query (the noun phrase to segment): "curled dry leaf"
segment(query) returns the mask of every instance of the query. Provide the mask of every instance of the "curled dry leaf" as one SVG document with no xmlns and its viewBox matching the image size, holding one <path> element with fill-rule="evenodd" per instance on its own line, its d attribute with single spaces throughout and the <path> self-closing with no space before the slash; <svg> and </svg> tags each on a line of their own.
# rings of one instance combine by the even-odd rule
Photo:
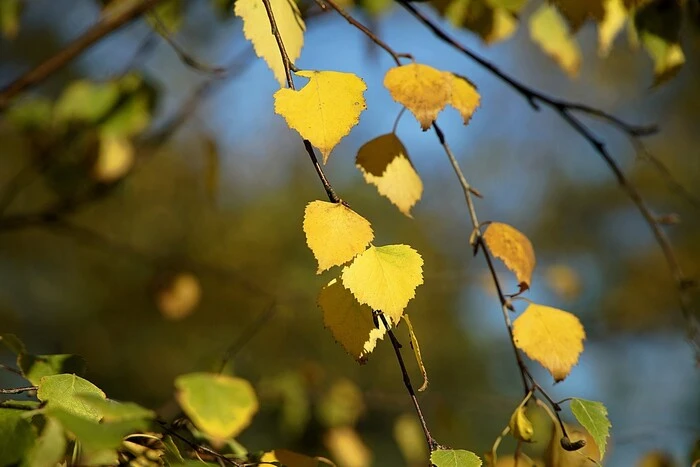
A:
<svg viewBox="0 0 700 467">
<path fill-rule="evenodd" d="M 364 218 L 343 204 L 320 201 L 312 201 L 306 205 L 303 227 L 308 245 L 318 262 L 318 274 L 334 266 L 343 264 L 349 261 L 364 250 L 374 237 L 370 223 Z"/>
<path fill-rule="evenodd" d="M 536 304 L 532 304 L 513 322 L 513 336 L 515 345 L 531 358 L 544 366 L 552 375 L 554 379 L 558 382 L 566 378 L 574 365 L 578 362 L 579 357 L 583 350 L 583 341 L 585 337 L 585 331 L 579 319 L 571 313 L 554 308 Z"/>
<path fill-rule="evenodd" d="M 520 291 L 522 292 L 530 288 L 532 275 L 536 262 L 534 250 L 531 243 L 527 237 L 518 230 L 507 224 L 495 222 L 489 225 L 484 233 L 483 238 L 486 245 L 492 254 L 504 262 L 507 268 L 514 273 L 519 283 Z"/>
</svg>

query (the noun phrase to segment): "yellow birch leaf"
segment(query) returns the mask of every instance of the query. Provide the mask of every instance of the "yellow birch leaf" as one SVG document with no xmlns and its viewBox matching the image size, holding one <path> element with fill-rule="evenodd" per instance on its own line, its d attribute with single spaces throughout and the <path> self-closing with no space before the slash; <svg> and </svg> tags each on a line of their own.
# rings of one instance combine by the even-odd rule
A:
<svg viewBox="0 0 700 467">
<path fill-rule="evenodd" d="M 531 243 L 527 237 L 516 229 L 507 224 L 494 222 L 489 225 L 484 233 L 483 238 L 486 245 L 493 255 L 500 259 L 505 263 L 506 267 L 514 273 L 518 281 L 521 292 L 530 288 L 532 274 L 536 263 L 534 250 Z"/>
<path fill-rule="evenodd" d="M 415 296 L 415 290 L 417 286 L 423 283 L 422 269 L 423 261 L 419 253 L 407 245 L 388 245 L 380 247 L 372 246 L 356 257 L 354 261 L 343 269 L 342 278 L 343 285 L 352 292 L 355 297 L 360 303 L 369 305 L 372 309 L 383 311 L 391 320 L 394 324 L 398 323 L 408 302 Z"/>
<path fill-rule="evenodd" d="M 243 32 L 246 38 L 251 41 L 257 56 L 265 60 L 280 85 L 284 86 L 286 82 L 285 69 L 276 39 L 272 33 L 268 16 L 264 4 L 259 0 L 237 0 L 234 5 L 234 13 L 243 20 Z M 303 44 L 305 25 L 299 10 L 294 0 L 270 0 L 271 7 L 279 33 L 290 61 L 293 63 L 300 55 Z"/>
<path fill-rule="evenodd" d="M 376 186 L 379 193 L 389 199 L 404 214 L 411 218 L 410 209 L 420 200 L 423 189 L 422 182 L 411 162 L 406 150 L 399 138 L 395 134 L 391 133 L 377 137 L 365 144 L 359 149 L 356 159 L 356 164 L 362 173 L 366 181 Z"/>
<path fill-rule="evenodd" d="M 598 52 L 599 56 L 606 57 L 609 53 L 615 38 L 624 26 L 627 18 L 627 11 L 624 6 L 622 0 L 604 0 L 603 5 L 605 14 L 602 20 L 598 25 Z"/>
<path fill-rule="evenodd" d="M 364 250 L 374 237 L 370 223 L 351 209 L 341 203 L 333 203 L 321 201 L 312 201 L 306 205 L 303 227 L 306 237 L 307 244 L 317 260 L 319 265 L 317 273 L 320 273 L 334 266 L 343 264 L 349 261 Z"/>
<path fill-rule="evenodd" d="M 560 14 L 553 6 L 543 3 L 530 18 L 529 22 L 530 34 L 533 41 L 539 45 L 546 54 L 556 61 L 559 65 L 570 77 L 577 77 L 581 62 L 581 52 L 578 44 L 573 36 L 569 32 L 568 28 Z"/>
<path fill-rule="evenodd" d="M 429 383 L 425 366 L 423 362 L 418 340 L 411 323 L 409 316 L 406 314 L 404 314 L 404 322 L 408 328 L 410 339 L 410 344 L 413 351 L 418 365 L 420 369 L 424 380 L 422 386 L 417 390 L 422 392 L 427 389 Z"/>
<path fill-rule="evenodd" d="M 337 461 L 338 465 L 345 467 L 370 467 L 372 459 L 372 453 L 362 440 L 356 431 L 350 427 L 340 427 L 329 429 L 324 438 L 324 443 L 331 454 L 333 459 Z"/>
<path fill-rule="evenodd" d="M 469 81 L 462 77 L 448 72 L 441 71 L 426 65 L 416 63 L 392 68 L 387 71 L 384 80 L 384 85 L 389 91 L 393 99 L 410 110 L 419 122 L 424 131 L 429 128 L 446 105 L 450 104 L 458 110 L 466 125 L 479 104 L 479 95 L 475 88 Z"/>
<path fill-rule="evenodd" d="M 324 324 L 330 331 L 336 341 L 359 363 L 365 363 L 369 355 L 375 348 L 378 340 L 384 337 L 386 330 L 379 320 L 380 329 L 376 327 L 372 316 L 372 309 L 366 305 L 360 305 L 353 296 L 337 279 L 333 279 L 321 291 L 318 298 L 318 305 L 322 309 Z"/>
<path fill-rule="evenodd" d="M 389 91 L 393 99 L 408 108 L 420 123 L 422 130 L 428 130 L 440 111 L 449 103 L 451 95 L 448 75 L 430 66 L 415 63 L 388 69 L 384 79 L 384 85 Z"/>
<path fill-rule="evenodd" d="M 298 71 L 296 75 L 309 78 L 309 82 L 300 90 L 280 89 L 274 95 L 276 113 L 284 117 L 288 125 L 321 151 L 324 163 L 328 160 L 329 154 L 342 138 L 358 123 L 361 112 L 367 108 L 363 94 L 366 89 L 365 83 L 354 74 L 330 71 Z"/>
<path fill-rule="evenodd" d="M 585 331 L 579 319 L 571 313 L 554 308 L 535 304 L 531 304 L 513 323 L 513 333 L 515 345 L 532 359 L 543 365 L 552 375 L 557 382 L 561 381 L 566 378 L 574 365 L 578 362 L 579 356 L 583 350 L 583 341 L 585 337 Z"/>
<path fill-rule="evenodd" d="M 450 105 L 457 109 L 462 117 L 465 125 L 467 124 L 478 107 L 480 103 L 480 97 L 475 86 L 466 78 L 452 73 L 446 73 L 450 76 L 451 84 L 451 92 Z"/>
</svg>

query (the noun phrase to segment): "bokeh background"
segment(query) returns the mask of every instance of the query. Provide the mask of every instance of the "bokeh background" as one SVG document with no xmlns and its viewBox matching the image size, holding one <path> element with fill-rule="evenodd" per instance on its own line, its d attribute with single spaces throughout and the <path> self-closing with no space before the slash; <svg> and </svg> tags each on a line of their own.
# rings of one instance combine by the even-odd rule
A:
<svg viewBox="0 0 700 467">
<path fill-rule="evenodd" d="M 356 365 L 325 329 L 314 299 L 321 285 L 333 278 L 333 272 L 319 276 L 300 227 L 305 203 L 325 196 L 298 138 L 273 111 L 272 93 L 279 87 L 265 63 L 255 58 L 236 18 L 221 14 L 210 2 L 189 1 L 174 39 L 194 58 L 213 65 L 236 64 L 219 80 L 184 65 L 173 49 L 140 20 L 105 39 L 29 94 L 54 99 L 75 79 L 109 80 L 131 70 L 142 73 L 153 98 L 153 117 L 146 132 L 136 138 L 137 160 L 134 169 L 111 190 L 66 215 L 67 224 L 36 222 L 0 230 L 0 332 L 17 333 L 34 353 L 76 353 L 87 359 L 88 378 L 113 397 L 168 409 L 177 374 L 216 368 L 227 351 L 232 355 L 228 370 L 253 381 L 261 398 L 261 411 L 239 441 L 251 449 L 289 448 L 312 454 L 333 455 L 329 427 L 351 425 L 371 453 L 373 465 L 410 465 L 412 455 L 394 437 L 401 432 L 412 447 L 412 411 L 390 343 L 382 341 L 365 366 Z M 529 299 L 574 312 L 588 331 L 584 354 L 568 379 L 557 385 L 532 362 L 537 379 L 557 398 L 576 396 L 605 402 L 613 425 L 608 465 L 635 465 L 649 452 L 660 451 L 677 465 L 689 465 L 690 452 L 700 433 L 700 378 L 671 276 L 646 224 L 596 153 L 556 115 L 546 109 L 536 113 L 511 89 L 442 43 L 399 8 L 375 17 L 360 16 L 396 50 L 413 54 L 420 62 L 467 76 L 479 87 L 483 105 L 466 128 L 455 110 L 444 111 L 439 121 L 469 180 L 485 197 L 476 203 L 480 219 L 507 222 L 530 236 L 539 259 Z M 390 131 L 399 109 L 381 83 L 391 59 L 337 16 L 317 12 L 310 17 L 299 68 L 354 72 L 366 81 L 368 108 L 351 134 L 335 150 L 325 170 L 341 196 L 373 224 L 378 243 L 408 243 L 425 258 L 425 282 L 407 309 L 415 326 L 430 379 L 430 388 L 419 396 L 434 436 L 444 444 L 480 452 L 488 451 L 521 398 L 520 380 L 497 301 L 481 257 L 472 258 L 468 241 L 470 225 L 461 190 L 434 135 L 422 132 L 412 116 L 403 117 L 397 130 L 425 184 L 424 196 L 409 220 L 364 182 L 353 161 L 358 148 L 369 139 Z M 671 82 L 652 89 L 652 61 L 620 36 L 607 59 L 597 57 L 595 27 L 586 25 L 578 34 L 584 53 L 579 78 L 570 79 L 532 43 L 524 26 L 509 41 L 487 46 L 467 31 L 453 30 L 454 36 L 523 82 L 548 93 L 596 106 L 636 124 L 658 123 L 662 131 L 645 140 L 650 151 L 669 168 L 677 182 L 699 198 L 700 32 L 690 23 L 684 26 L 687 64 Z M 35 161 L 72 153 L 66 139 L 45 139 L 0 117 L 0 194 L 10 196 L 2 216 L 36 212 L 82 184 L 79 172 L 48 170 Z M 0 40 L 0 84 L 4 85 L 75 38 L 99 18 L 99 4 L 85 0 L 35 0 L 27 2 L 17 38 Z M 590 122 L 657 214 L 677 213 L 682 223 L 667 230 L 687 275 L 696 276 L 700 259 L 698 205 L 676 189 L 612 127 Z M 549 426 L 538 421 L 542 434 L 530 450 L 534 455 L 546 448 Z M 407 345 L 403 351 L 416 385 L 420 376 Z M 182 317 L 167 316 L 183 300 L 192 302 Z M 0 376 L 4 388 L 21 383 L 7 371 Z M 510 291 L 516 286 L 505 269 L 499 269 Z M 512 452 L 514 444 L 506 440 L 500 452 Z"/>
</svg>

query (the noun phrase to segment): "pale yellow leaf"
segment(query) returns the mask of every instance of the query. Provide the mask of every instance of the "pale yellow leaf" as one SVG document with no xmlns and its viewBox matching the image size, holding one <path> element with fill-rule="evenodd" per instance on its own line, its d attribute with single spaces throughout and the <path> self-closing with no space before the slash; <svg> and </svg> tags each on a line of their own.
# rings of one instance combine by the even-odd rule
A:
<svg viewBox="0 0 700 467">
<path fill-rule="evenodd" d="M 372 309 L 383 311 L 391 320 L 394 324 L 398 323 L 408 302 L 415 296 L 415 290 L 417 286 L 423 283 L 422 269 L 423 261 L 419 253 L 407 245 L 388 245 L 380 247 L 372 246 L 356 257 L 354 261 L 343 269 L 342 278 L 343 285 L 352 292 L 355 297 L 360 303 L 369 305 Z"/>
<path fill-rule="evenodd" d="M 380 136 L 363 145 L 359 150 L 356 159 L 356 164 L 367 182 L 375 185 L 379 193 L 389 199 L 404 214 L 411 217 L 410 210 L 421 198 L 423 187 L 422 182 L 412 164 L 405 148 L 396 135 L 392 133 Z"/>
<path fill-rule="evenodd" d="M 296 75 L 309 78 L 309 82 L 300 90 L 280 89 L 275 94 L 275 112 L 284 117 L 288 125 L 321 151 L 325 164 L 332 150 L 345 135 L 358 123 L 361 112 L 366 109 L 363 93 L 366 89 L 365 83 L 354 74 L 330 71 L 298 71 Z"/>
<path fill-rule="evenodd" d="M 580 295 L 582 288 L 581 280 L 576 270 L 565 264 L 555 264 L 547 268 L 544 274 L 545 279 L 550 288 L 554 291 L 557 296 L 565 300 L 570 301 L 575 299 Z"/>
<path fill-rule="evenodd" d="M 157 306 L 161 314 L 166 318 L 172 320 L 179 320 L 188 316 L 195 310 L 201 299 L 201 288 L 199 280 L 192 274 L 183 272 L 169 278 L 163 284 L 156 293 L 156 300 Z"/>
<path fill-rule="evenodd" d="M 394 423 L 393 432 L 395 440 L 405 460 L 405 465 L 411 466 L 422 465 L 429 456 L 428 449 L 425 442 L 425 438 L 420 423 L 414 413 L 404 413 L 398 417 Z"/>
<path fill-rule="evenodd" d="M 466 125 L 479 104 L 479 96 L 475 87 L 464 78 L 448 72 L 444 72 L 426 65 L 415 63 L 392 68 L 387 71 L 384 80 L 384 85 L 389 91 L 393 99 L 408 108 L 419 122 L 423 130 L 427 130 L 435 120 L 440 112 L 449 104 L 458 109 Z"/>
<path fill-rule="evenodd" d="M 367 467 L 371 466 L 372 456 L 371 452 L 353 428 L 349 427 L 330 428 L 324 437 L 324 443 L 331 454 L 331 456 L 341 467 Z"/>
<path fill-rule="evenodd" d="M 559 65 L 568 75 L 573 77 L 578 75 L 581 62 L 581 53 L 580 48 L 574 37 L 570 33 L 566 24 L 560 14 L 553 6 L 543 3 L 530 18 L 529 23 L 530 34 L 533 41 L 539 45 L 546 54 L 556 61 Z"/>
<path fill-rule="evenodd" d="M 119 180 L 129 173 L 135 162 L 134 149 L 130 141 L 126 138 L 119 136 L 114 136 L 106 134 L 101 134 L 99 142 L 99 150 L 97 158 L 92 168 L 92 175 L 98 182 L 109 183 Z"/>
<path fill-rule="evenodd" d="M 514 273 L 519 283 L 520 290 L 523 291 L 530 288 L 532 275 L 536 262 L 534 250 L 531 243 L 527 237 L 516 229 L 507 224 L 494 222 L 489 225 L 484 233 L 483 238 L 486 245 L 493 255 L 500 259 L 505 263 L 506 267 Z"/>
<path fill-rule="evenodd" d="M 602 20 L 598 25 L 598 54 L 604 57 L 608 55 L 615 38 L 623 28 L 627 18 L 627 13 L 622 0 L 604 0 L 604 9 L 605 15 Z"/>
<path fill-rule="evenodd" d="M 531 304 L 513 323 L 513 332 L 515 345 L 532 359 L 543 365 L 552 375 L 557 382 L 563 380 L 569 373 L 574 365 L 578 362 L 579 356 L 583 350 L 583 341 L 585 337 L 585 331 L 579 319 L 571 313 L 554 308 L 535 304 Z"/>
<path fill-rule="evenodd" d="M 374 237 L 370 223 L 361 216 L 343 204 L 320 201 L 312 201 L 306 205 L 303 227 L 306 237 L 307 244 L 317 260 L 319 265 L 317 274 L 334 266 L 343 264 L 349 261 L 364 250 Z"/>
<path fill-rule="evenodd" d="M 375 326 L 372 314 L 372 309 L 366 305 L 360 305 L 353 296 L 336 278 L 321 290 L 318 299 L 318 303 L 323 312 L 323 318 L 325 327 L 330 330 L 335 340 L 356 360 L 360 363 L 364 363 L 376 346 L 378 340 L 383 338 L 387 331 L 379 319 L 379 329 Z"/>
<path fill-rule="evenodd" d="M 286 82 L 285 70 L 280 51 L 275 38 L 271 31 L 270 22 L 264 5 L 261 0 L 237 0 L 234 5 L 235 15 L 243 19 L 243 31 L 246 38 L 251 41 L 257 56 L 263 58 L 273 72 L 280 85 L 284 86 Z M 293 63 L 300 55 L 303 44 L 305 26 L 299 10 L 294 0 L 270 0 L 271 7 L 279 33 L 290 61 Z"/>
<path fill-rule="evenodd" d="M 426 369 L 422 359 L 419 343 L 408 315 L 404 313 L 403 318 L 409 332 L 410 342 L 411 347 L 414 352 L 414 355 L 419 368 L 421 371 L 423 378 L 423 383 L 417 391 L 423 391 L 427 389 L 429 383 Z"/>
</svg>

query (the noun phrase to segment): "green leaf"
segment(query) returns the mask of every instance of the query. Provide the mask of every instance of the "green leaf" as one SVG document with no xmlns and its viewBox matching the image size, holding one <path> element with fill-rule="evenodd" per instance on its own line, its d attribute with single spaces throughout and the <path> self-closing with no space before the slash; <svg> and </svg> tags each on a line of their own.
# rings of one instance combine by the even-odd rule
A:
<svg viewBox="0 0 700 467">
<path fill-rule="evenodd" d="M 48 99 L 39 97 L 31 97 L 33 98 L 22 99 L 17 101 L 6 111 L 6 118 L 16 126 L 23 129 L 35 129 L 48 127 L 51 122 L 52 110 L 52 103 Z"/>
<path fill-rule="evenodd" d="M 185 461 L 180 452 L 172 437 L 170 435 L 163 437 L 163 444 L 165 448 L 165 457 L 166 465 L 178 464 L 183 464 Z"/>
<path fill-rule="evenodd" d="M 101 133 L 105 135 L 127 137 L 131 137 L 140 133 L 147 128 L 151 121 L 151 108 L 153 97 L 147 88 L 144 88 L 127 97 L 108 117 L 100 127 Z"/>
<path fill-rule="evenodd" d="M 21 10 L 23 5 L 22 4 L 23 0 L 2 0 L 0 3 L 0 33 L 7 39 L 14 39 L 17 35 L 19 31 Z"/>
<path fill-rule="evenodd" d="M 469 451 L 463 450 L 445 450 L 440 449 L 431 453 L 431 462 L 437 467 L 480 467 L 482 463 L 481 459 L 475 454 Z"/>
<path fill-rule="evenodd" d="M 121 445 L 123 439 L 126 435 L 146 430 L 150 423 L 144 419 L 137 419 L 127 420 L 105 423 L 101 423 L 96 419 L 78 415 L 73 412 L 60 408 L 53 407 L 47 410 L 47 415 L 52 418 L 60 422 L 64 429 L 72 433 L 85 447 L 89 451 L 95 452 L 99 451 L 115 449 Z"/>
<path fill-rule="evenodd" d="M 24 344 L 16 335 L 12 334 L 2 334 L 0 337 L 0 342 L 11 351 L 16 354 L 26 353 L 26 348 Z"/>
<path fill-rule="evenodd" d="M 99 413 L 102 417 L 102 422 L 111 422 L 142 419 L 155 419 L 156 413 L 133 402 L 118 402 L 110 399 L 106 399 L 97 394 L 91 393 L 83 393 L 81 394 L 76 394 L 77 398 L 83 401 Z"/>
<path fill-rule="evenodd" d="M 18 365 L 24 376 L 34 385 L 38 385 L 42 377 L 60 374 L 84 374 L 86 369 L 85 361 L 79 356 L 68 354 L 42 355 L 34 355 L 23 353 L 18 356 Z"/>
<path fill-rule="evenodd" d="M 22 462 L 22 467 L 54 467 L 59 463 L 65 454 L 66 446 L 66 440 L 63 429 L 58 421 L 48 418 L 41 434 Z"/>
<path fill-rule="evenodd" d="M 101 415 L 99 411 L 79 397 L 78 394 L 91 393 L 97 395 L 102 398 L 106 397 L 103 391 L 88 381 L 73 374 L 59 374 L 61 375 L 46 376 L 41 379 L 38 385 L 37 397 L 41 402 L 46 402 L 48 408 L 62 409 L 68 413 L 84 417 L 88 419 L 96 421 L 100 419 Z"/>
<path fill-rule="evenodd" d="M 600 452 L 601 461 L 605 454 L 607 439 L 611 425 L 607 415 L 607 408 L 600 402 L 574 398 L 570 404 L 572 413 L 580 424 L 591 434 Z"/>
<path fill-rule="evenodd" d="M 114 82 L 96 83 L 85 80 L 78 80 L 70 84 L 63 92 L 56 103 L 54 110 L 54 116 L 55 120 L 60 122 L 67 121 L 80 121 L 90 123 L 96 122 L 104 116 L 114 107 L 118 100 L 120 93 L 118 84 Z"/>
<path fill-rule="evenodd" d="M 33 428 L 24 416 L 25 412 L 20 410 L 8 409 L 0 409 L 0 465 L 11 465 L 21 460 L 27 450 L 34 444 L 36 436 Z"/>
<path fill-rule="evenodd" d="M 235 436 L 248 426 L 253 416 L 258 411 L 258 403 L 256 395 L 250 383 L 243 379 L 223 375 L 206 373 L 192 373 L 178 377 L 175 382 L 177 390 L 176 397 L 181 407 L 198 428 L 211 437 L 219 439 L 225 439 Z"/>
</svg>

